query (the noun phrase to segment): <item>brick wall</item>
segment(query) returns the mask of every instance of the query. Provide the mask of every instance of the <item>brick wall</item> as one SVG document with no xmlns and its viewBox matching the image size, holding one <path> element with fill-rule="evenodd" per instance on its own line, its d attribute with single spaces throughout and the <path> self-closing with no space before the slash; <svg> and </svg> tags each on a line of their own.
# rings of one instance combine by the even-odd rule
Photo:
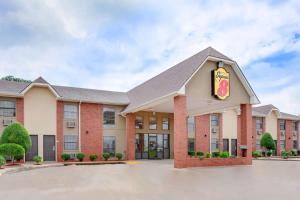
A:
<svg viewBox="0 0 300 200">
<path fill-rule="evenodd" d="M 195 128 L 196 128 L 195 133 L 196 137 L 195 135 L 196 144 L 195 147 L 196 151 L 209 152 L 210 152 L 210 114 L 205 114 L 207 115 L 203 115 L 197 116 L 195 118 Z"/>
<path fill-rule="evenodd" d="M 129 160 L 134 160 L 135 158 L 135 115 L 132 113 L 130 113 L 126 115 L 126 146 L 127 144 L 126 153 L 126 159 Z"/>
<path fill-rule="evenodd" d="M 280 156 L 281 154 L 281 150 L 280 141 L 281 137 L 280 130 L 280 120 L 277 120 L 277 155 Z"/>
<path fill-rule="evenodd" d="M 56 126 L 56 141 L 57 157 L 57 161 L 62 161 L 61 156 L 61 155 L 63 152 L 63 147 L 64 143 L 63 138 L 63 124 L 64 106 L 64 102 L 60 101 L 57 101 L 57 116 L 56 121 L 57 119 Z"/>
<path fill-rule="evenodd" d="M 80 128 L 81 150 L 85 155 L 85 160 L 89 160 L 89 156 L 90 154 L 94 154 L 98 155 L 98 160 L 102 160 L 102 156 L 103 146 L 102 148 L 103 140 L 102 118 L 102 109 L 103 109 L 102 105 L 89 103 L 81 103 L 80 112 L 80 122 L 81 126 Z"/>
<path fill-rule="evenodd" d="M 290 120 L 286 120 L 286 150 L 292 150 L 293 148 L 293 142 L 292 137 L 293 139 L 292 132 L 292 121 Z"/>
<path fill-rule="evenodd" d="M 24 99 L 22 98 L 17 98 L 16 101 L 16 121 L 17 121 L 22 124 L 24 125 Z"/>
<path fill-rule="evenodd" d="M 217 114 L 219 115 L 219 151 L 222 152 L 223 150 L 223 117 L 222 113 Z"/>
<path fill-rule="evenodd" d="M 253 126 L 252 131 L 252 151 L 255 151 L 256 149 L 256 140 L 257 136 L 256 131 L 256 117 L 252 117 L 252 128 Z"/>
<path fill-rule="evenodd" d="M 241 139 L 241 145 L 245 145 L 247 146 L 246 155 L 247 158 L 252 158 L 252 106 L 249 104 L 241 104 L 241 108 L 240 123 L 241 131 L 240 135 Z"/>
</svg>

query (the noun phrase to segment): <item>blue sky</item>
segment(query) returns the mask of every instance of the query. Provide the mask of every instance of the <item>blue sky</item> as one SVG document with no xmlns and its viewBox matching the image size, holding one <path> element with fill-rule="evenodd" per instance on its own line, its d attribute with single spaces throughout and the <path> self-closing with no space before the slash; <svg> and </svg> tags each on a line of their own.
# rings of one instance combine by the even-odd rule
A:
<svg viewBox="0 0 300 200">
<path fill-rule="evenodd" d="M 43 76 L 47 81 L 53 84 L 122 91 L 126 91 L 179 62 L 205 48 L 211 46 L 237 61 L 263 104 L 272 103 L 283 111 L 300 115 L 300 83 L 298 74 L 300 70 L 300 1 L 296 0 L 292 1 L 233 1 L 167 0 L 158 2 L 147 0 L 142 1 L 134 0 L 125 0 L 121 1 L 111 0 L 33 0 L 19 1 L 12 0 L 8 1 L 0 1 L 0 75 L 12 75 L 32 80 L 39 76 Z"/>
</svg>

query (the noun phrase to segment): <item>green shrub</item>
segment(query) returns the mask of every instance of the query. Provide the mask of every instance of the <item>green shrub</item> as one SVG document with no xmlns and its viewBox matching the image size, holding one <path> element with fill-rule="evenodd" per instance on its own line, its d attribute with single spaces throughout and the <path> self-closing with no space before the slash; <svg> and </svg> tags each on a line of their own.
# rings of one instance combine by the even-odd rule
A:
<svg viewBox="0 0 300 200">
<path fill-rule="evenodd" d="M 119 161 L 120 160 L 123 158 L 123 154 L 121 153 L 116 153 L 116 157 Z"/>
<path fill-rule="evenodd" d="M 219 157 L 220 156 L 220 152 L 212 152 L 212 157 L 215 158 Z"/>
<path fill-rule="evenodd" d="M 281 157 L 285 159 L 288 159 L 289 155 L 290 157 L 290 152 L 286 151 L 282 151 L 281 153 Z"/>
<path fill-rule="evenodd" d="M 5 158 L 1 155 L 0 156 L 0 168 L 2 168 L 6 163 L 6 162 Z"/>
<path fill-rule="evenodd" d="M 268 157 L 272 156 L 273 152 L 272 150 L 269 150 L 266 152 L 267 156 Z"/>
<path fill-rule="evenodd" d="M 64 161 L 66 161 L 70 160 L 70 155 L 66 153 L 62 153 L 61 155 L 61 159 Z"/>
<path fill-rule="evenodd" d="M 37 155 L 33 157 L 33 159 L 36 163 L 36 164 L 40 165 L 43 161 L 42 157 Z"/>
<path fill-rule="evenodd" d="M 81 162 L 82 162 L 85 156 L 84 153 L 80 153 L 82 152 L 76 154 L 76 158 Z"/>
<path fill-rule="evenodd" d="M 110 157 L 110 153 L 103 153 L 102 156 L 105 161 L 107 161 Z"/>
<path fill-rule="evenodd" d="M 188 151 L 188 155 L 191 157 L 195 156 L 195 152 L 193 151 Z"/>
<path fill-rule="evenodd" d="M 221 152 L 219 156 L 221 158 L 229 158 L 229 152 L 224 151 L 226 152 Z"/>
<path fill-rule="evenodd" d="M 17 123 L 13 123 L 5 128 L 2 135 L 0 140 L 0 144 L 13 143 L 21 145 L 24 148 L 25 152 L 26 153 L 30 151 L 32 145 L 31 140 L 31 139 L 28 132 L 21 124 Z"/>
<path fill-rule="evenodd" d="M 97 160 L 98 156 L 96 154 L 93 154 L 89 155 L 89 157 L 90 161 L 94 161 Z"/>
<path fill-rule="evenodd" d="M 23 147 L 20 145 L 12 143 L 8 143 L 6 144 L 1 144 L 0 147 L 0 155 L 2 155 L 2 156 L 11 158 L 12 162 L 16 161 L 15 160 L 15 157 L 22 155 L 24 155 L 25 151 Z"/>
<path fill-rule="evenodd" d="M 24 155 L 18 155 L 16 156 L 15 157 L 16 162 L 17 161 L 21 161 L 24 157 Z"/>
<path fill-rule="evenodd" d="M 208 151 L 205 156 L 207 158 L 211 158 L 211 155 Z"/>
<path fill-rule="evenodd" d="M 297 156 L 297 150 L 291 150 L 291 155 L 293 156 Z"/>
<path fill-rule="evenodd" d="M 262 136 L 260 142 L 261 147 L 263 147 L 267 149 L 268 150 L 275 150 L 276 146 L 271 134 L 267 132 L 265 132 Z"/>
<path fill-rule="evenodd" d="M 297 150 L 297 155 L 300 156 L 300 150 Z"/>
<path fill-rule="evenodd" d="M 199 157 L 200 156 L 204 156 L 204 153 L 200 151 L 195 154 Z"/>
<path fill-rule="evenodd" d="M 252 157 L 256 158 L 261 157 L 262 157 L 262 152 L 257 150 L 258 151 L 253 151 L 252 153 Z"/>
</svg>

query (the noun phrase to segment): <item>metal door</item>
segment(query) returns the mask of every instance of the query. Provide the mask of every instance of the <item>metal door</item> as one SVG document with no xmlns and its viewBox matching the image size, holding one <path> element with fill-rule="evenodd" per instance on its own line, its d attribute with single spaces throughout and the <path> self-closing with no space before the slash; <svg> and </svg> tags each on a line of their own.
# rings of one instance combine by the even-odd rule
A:
<svg viewBox="0 0 300 200">
<path fill-rule="evenodd" d="M 229 139 L 223 139 L 223 152 L 226 152 L 224 151 L 229 152 Z"/>
<path fill-rule="evenodd" d="M 43 157 L 44 161 L 55 161 L 55 136 L 49 135 L 44 135 L 43 138 Z"/>
<path fill-rule="evenodd" d="M 37 155 L 38 155 L 38 136 L 36 135 L 30 135 L 31 140 L 32 144 L 32 147 L 30 151 L 26 153 L 25 158 L 26 161 L 33 161 L 33 157 Z"/>
<path fill-rule="evenodd" d="M 236 156 L 237 156 L 237 139 L 231 139 L 231 155 Z"/>
</svg>

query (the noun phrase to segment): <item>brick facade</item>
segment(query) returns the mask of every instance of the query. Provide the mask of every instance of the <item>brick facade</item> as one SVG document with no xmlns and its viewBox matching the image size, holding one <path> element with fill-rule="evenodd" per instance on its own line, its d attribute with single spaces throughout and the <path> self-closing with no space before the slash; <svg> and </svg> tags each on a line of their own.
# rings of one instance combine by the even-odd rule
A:
<svg viewBox="0 0 300 200">
<path fill-rule="evenodd" d="M 63 138 L 63 125 L 64 107 L 64 102 L 60 101 L 57 101 L 57 108 L 56 125 L 56 139 L 57 161 L 64 161 L 61 159 L 61 155 L 63 152 L 63 147 L 64 143 Z"/>
<path fill-rule="evenodd" d="M 89 155 L 91 154 L 95 154 L 98 156 L 98 160 L 102 159 L 103 144 L 102 113 L 102 109 L 103 109 L 102 105 L 90 103 L 81 103 L 80 108 L 80 125 L 81 123 L 80 129 L 81 151 L 86 155 L 84 159 L 89 161 Z"/>
<path fill-rule="evenodd" d="M 135 115 L 132 113 L 130 113 L 126 115 L 126 150 L 126 159 L 129 160 L 134 160 L 135 158 Z"/>
<path fill-rule="evenodd" d="M 24 125 L 24 99 L 22 98 L 17 98 L 16 101 L 16 121 Z"/>
<path fill-rule="evenodd" d="M 241 104 L 240 108 L 241 108 L 240 120 L 241 134 L 240 133 L 241 141 L 240 139 L 241 145 L 247 146 L 247 150 L 245 150 L 244 155 L 242 151 L 240 156 L 244 156 L 248 158 L 249 160 L 249 164 L 253 163 L 252 162 L 252 106 L 249 104 Z"/>
<path fill-rule="evenodd" d="M 177 96 L 175 97 L 174 98 L 174 167 L 176 168 L 180 168 L 185 167 L 185 162 L 187 158 L 187 148 L 188 150 L 187 143 L 188 139 L 187 128 L 187 113 L 186 96 Z"/>
<path fill-rule="evenodd" d="M 281 150 L 280 141 L 281 137 L 280 130 L 280 120 L 277 120 L 277 155 L 280 156 L 281 154 Z"/>
<path fill-rule="evenodd" d="M 256 128 L 256 117 L 252 117 L 252 128 L 253 126 L 252 131 L 252 151 L 256 151 L 256 141 L 257 137 Z"/>
<path fill-rule="evenodd" d="M 286 120 L 286 150 L 290 151 L 291 150 L 293 149 L 293 142 L 292 137 L 293 139 L 292 130 L 292 121 L 290 120 Z"/>
<path fill-rule="evenodd" d="M 210 114 L 207 114 L 205 115 L 196 116 L 195 119 L 195 129 L 196 127 L 195 134 L 195 139 L 196 143 L 195 147 L 196 151 L 209 152 L 210 152 Z"/>
<path fill-rule="evenodd" d="M 217 114 L 219 115 L 219 151 L 222 152 L 223 150 L 223 117 L 222 113 Z"/>
</svg>

